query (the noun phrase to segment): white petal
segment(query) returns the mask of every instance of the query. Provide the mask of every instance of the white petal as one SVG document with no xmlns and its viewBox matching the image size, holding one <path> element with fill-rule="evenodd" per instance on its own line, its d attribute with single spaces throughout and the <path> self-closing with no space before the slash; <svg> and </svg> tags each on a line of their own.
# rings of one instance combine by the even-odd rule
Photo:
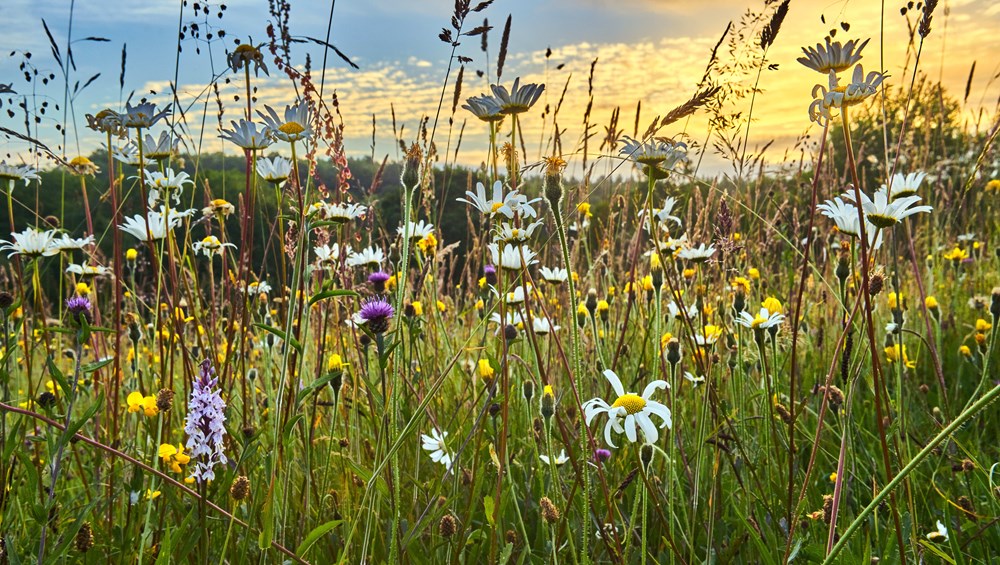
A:
<svg viewBox="0 0 1000 565">
<path fill-rule="evenodd" d="M 609 369 L 606 369 L 603 373 L 605 377 L 609 382 L 612 386 L 615 392 L 618 397 L 624 396 L 626 394 L 620 379 L 616 373 Z"/>
</svg>

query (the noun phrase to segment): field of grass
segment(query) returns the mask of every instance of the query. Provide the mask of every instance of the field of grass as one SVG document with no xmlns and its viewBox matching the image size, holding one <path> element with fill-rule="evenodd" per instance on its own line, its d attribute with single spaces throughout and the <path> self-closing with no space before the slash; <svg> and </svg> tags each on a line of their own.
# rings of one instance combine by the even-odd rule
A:
<svg viewBox="0 0 1000 565">
<path fill-rule="evenodd" d="M 265 44 L 231 44 L 223 80 L 238 83 L 248 95 L 228 104 L 209 92 L 198 107 L 139 101 L 85 116 L 86 133 L 110 147 L 79 158 L 56 155 L 27 131 L 2 130 L 47 161 L 0 163 L 4 237 L 0 270 L 0 565 L 27 563 L 919 563 L 992 564 L 1000 552 L 1000 490 L 993 471 L 1000 458 L 996 334 L 1000 320 L 1000 157 L 995 146 L 1000 112 L 980 112 L 978 119 L 920 71 L 921 46 L 934 29 L 936 1 L 911 9 L 908 75 L 889 78 L 878 71 L 862 28 L 806 46 L 802 60 L 819 85 L 794 119 L 816 122 L 815 135 L 784 162 L 747 145 L 753 100 L 789 3 L 768 2 L 725 32 L 688 100 L 635 128 L 582 120 L 591 136 L 563 138 L 556 112 L 536 106 L 545 88 L 504 74 L 505 30 L 486 92 L 462 92 L 462 74 L 481 36 L 501 34 L 471 22 L 496 7 L 459 1 L 440 39 L 451 57 L 438 105 L 393 162 L 346 154 L 341 113 L 365 110 L 341 107 L 291 55 L 289 31 L 278 16 Z M 264 72 L 293 84 L 300 97 L 273 109 L 250 94 Z M 244 158 L 179 150 L 198 122 Z M 462 135 L 490 140 L 472 168 L 456 164 Z M 541 119 L 547 127 L 540 151 L 524 144 L 523 128 Z M 727 162 L 727 174 L 698 174 L 705 153 Z M 705 133 L 688 130 L 691 116 L 709 116 Z M 742 47 L 738 62 L 724 54 L 734 44 Z"/>
</svg>

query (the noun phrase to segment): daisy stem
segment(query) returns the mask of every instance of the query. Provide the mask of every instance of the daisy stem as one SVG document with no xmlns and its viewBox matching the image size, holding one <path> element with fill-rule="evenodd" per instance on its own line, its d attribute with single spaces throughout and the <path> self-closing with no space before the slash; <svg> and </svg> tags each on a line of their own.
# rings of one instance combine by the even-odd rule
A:
<svg viewBox="0 0 1000 565">
<path fill-rule="evenodd" d="M 581 562 L 585 565 L 590 562 L 590 556 L 588 550 L 589 538 L 591 481 L 590 475 L 586 472 L 588 455 L 591 451 L 589 443 L 586 418 L 580 417 L 581 434 L 580 435 L 584 490 L 583 503 L 583 515 L 581 521 Z M 578 304 L 572 273 L 572 266 L 562 214 L 557 203 L 553 203 L 552 212 L 554 218 L 564 265 L 571 274 L 567 278 L 570 306 L 570 312 L 576 312 Z M 582 370 L 580 360 L 580 344 L 579 325 L 574 322 L 570 324 L 571 328 L 571 369 L 574 380 L 574 386 L 576 393 L 577 408 L 582 417 L 583 412 L 582 403 Z"/>
<path fill-rule="evenodd" d="M 237 508 L 233 508 L 233 512 L 230 516 L 229 523 L 227 528 L 227 532 L 224 541 L 220 555 L 219 565 L 225 565 L 226 549 L 227 549 L 229 540 L 230 540 Z"/>
</svg>

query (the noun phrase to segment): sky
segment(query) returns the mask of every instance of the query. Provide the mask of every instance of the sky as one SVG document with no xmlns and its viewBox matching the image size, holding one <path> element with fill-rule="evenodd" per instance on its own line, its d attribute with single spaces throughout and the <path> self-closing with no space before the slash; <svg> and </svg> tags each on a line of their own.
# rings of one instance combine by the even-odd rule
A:
<svg viewBox="0 0 1000 565">
<path fill-rule="evenodd" d="M 193 3 L 158 0 L 5 0 L 0 7 L 0 83 L 11 83 L 17 95 L 0 95 L 0 125 L 24 133 L 25 119 L 19 102 L 46 111 L 31 133 L 66 158 L 91 152 L 104 140 L 85 128 L 84 115 L 108 107 L 120 109 L 128 96 L 169 102 L 168 86 L 177 68 L 180 101 L 188 110 L 191 139 L 205 150 L 237 151 L 218 140 L 217 104 L 209 84 L 217 75 L 226 124 L 240 117 L 240 103 L 232 98 L 242 87 L 241 77 L 226 71 L 225 54 L 235 39 L 264 41 L 269 18 L 266 0 L 229 0 L 220 20 L 220 3 L 198 3 L 210 13 L 195 16 Z M 545 155 L 552 122 L 540 119 L 542 103 L 554 107 L 564 87 L 567 91 L 559 116 L 565 152 L 575 151 L 582 137 L 590 68 L 595 58 L 591 119 L 599 139 L 615 107 L 622 108 L 618 127 L 632 135 L 637 104 L 641 102 L 640 135 L 654 115 L 662 115 L 694 94 L 713 46 L 730 20 L 737 24 L 748 10 L 761 11 L 764 0 L 497 0 L 484 11 L 470 15 L 467 30 L 489 19 L 488 52 L 482 53 L 478 38 L 465 38 L 455 54 L 473 58 L 466 68 L 462 99 L 488 90 L 488 79 L 476 77 L 475 70 L 494 71 L 503 21 L 512 14 L 510 41 L 502 82 L 508 85 L 515 77 L 548 85 L 541 103 L 523 118 L 528 162 Z M 338 93 L 349 155 L 395 158 L 391 112 L 409 140 L 423 115 L 435 116 L 452 49 L 436 36 L 448 24 L 454 3 L 444 0 L 340 0 L 334 7 L 330 41 L 361 67 L 353 70 L 331 53 L 327 63 L 326 92 Z M 838 28 L 837 40 L 872 37 L 865 51 L 865 71 L 877 70 L 882 59 L 892 87 L 909 82 L 908 29 L 918 14 L 899 15 L 903 2 L 880 3 L 870 0 L 792 0 L 789 13 L 767 60 L 776 67 L 762 72 L 749 138 L 751 149 L 773 141 L 768 160 L 779 162 L 802 136 L 819 133 L 806 114 L 813 85 L 826 79 L 795 62 L 802 46 L 822 41 L 831 29 Z M 974 60 L 977 64 L 968 102 L 969 112 L 982 105 L 992 112 L 1000 93 L 997 29 L 1000 25 L 1000 4 L 990 0 L 943 0 L 935 13 L 932 32 L 924 46 L 920 68 L 961 98 Z M 484 159 L 487 136 L 484 125 L 459 108 L 450 137 L 448 125 L 456 68 L 449 77 L 436 142 L 451 153 L 463 122 L 465 129 L 457 161 L 474 165 Z M 293 36 L 325 38 L 331 3 L 318 0 L 293 0 L 289 23 Z M 71 35 L 76 68 L 69 71 L 70 87 L 101 74 L 72 99 L 65 121 L 70 122 L 65 147 L 57 125 L 63 121 L 64 77 L 51 51 L 43 20 L 63 53 Z M 254 78 L 259 103 L 283 107 L 296 99 L 290 82 L 271 66 L 271 76 Z M 661 134 L 703 140 L 707 131 L 703 116 L 662 129 Z M 301 66 L 310 53 L 317 83 L 324 50 L 315 44 L 295 43 L 292 60 Z M 0 157 L 14 162 L 26 158 L 26 142 L 0 137 Z M 49 84 L 27 83 L 20 74 L 26 51 L 40 79 L 53 72 Z M 177 55 L 178 26 L 198 22 L 202 41 L 186 37 Z M 123 92 L 119 87 L 122 46 L 128 51 Z M 709 154 L 705 172 L 722 171 L 726 165 Z M 375 122 L 375 149 L 371 150 L 373 114 Z M 211 44 L 203 40 L 209 31 L 216 36 Z M 614 166 L 614 159 L 604 159 L 603 167 Z"/>
</svg>

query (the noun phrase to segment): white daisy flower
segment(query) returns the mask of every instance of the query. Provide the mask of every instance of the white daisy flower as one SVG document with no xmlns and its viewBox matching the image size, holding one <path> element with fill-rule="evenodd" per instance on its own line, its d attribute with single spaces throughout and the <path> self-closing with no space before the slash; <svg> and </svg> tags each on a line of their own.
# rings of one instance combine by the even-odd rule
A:
<svg viewBox="0 0 1000 565">
<path fill-rule="evenodd" d="M 537 335 L 546 335 L 555 331 L 558 331 L 562 327 L 551 323 L 549 319 L 545 317 L 534 316 L 532 319 L 532 330 Z"/>
<path fill-rule="evenodd" d="M 767 308 L 762 307 L 755 316 L 746 311 L 742 311 L 735 322 L 746 328 L 757 330 L 758 329 L 762 330 L 780 326 L 786 317 L 782 314 L 769 312 Z"/>
<path fill-rule="evenodd" d="M 369 246 L 359 252 L 349 252 L 345 263 L 348 267 L 367 266 L 365 265 L 380 267 L 385 260 L 384 251 L 380 248 Z"/>
<path fill-rule="evenodd" d="M 494 334 L 499 335 L 507 325 L 511 325 L 517 328 L 522 328 L 524 323 L 522 315 L 518 312 L 512 312 L 508 311 L 503 319 L 498 312 L 491 313 L 490 322 L 497 324 L 497 328 Z"/>
<path fill-rule="evenodd" d="M 54 230 L 39 231 L 34 228 L 30 227 L 19 233 L 11 233 L 12 241 L 0 240 L 0 242 L 4 245 L 0 246 L 0 251 L 10 251 L 9 257 L 16 255 L 22 255 L 30 257 L 51 256 L 59 253 L 59 249 L 53 246 L 53 242 L 56 234 Z"/>
<path fill-rule="evenodd" d="M 683 377 L 688 381 L 692 383 L 692 387 L 695 388 L 700 384 L 705 382 L 705 376 L 695 376 L 692 372 L 685 371 Z"/>
<path fill-rule="evenodd" d="M 266 126 L 258 130 L 258 124 L 242 119 L 239 122 L 231 121 L 232 129 L 222 129 L 219 137 L 225 140 L 233 143 L 244 150 L 263 150 L 270 146 L 273 142 L 273 138 L 268 134 L 268 130 Z"/>
<path fill-rule="evenodd" d="M 157 113 L 156 104 L 148 102 L 143 102 L 133 107 L 130 103 L 126 103 L 125 113 L 120 115 L 122 125 L 126 128 L 133 128 L 148 129 L 158 121 L 171 113 L 169 107 Z"/>
<path fill-rule="evenodd" d="M 514 79 L 515 80 L 509 92 L 505 86 L 499 85 L 491 85 L 491 89 L 499 105 L 501 114 L 516 114 L 525 112 L 531 108 L 538 100 L 545 88 L 545 84 L 539 84 L 531 83 L 520 85 L 520 77 Z"/>
<path fill-rule="evenodd" d="M 162 206 L 159 211 L 148 210 L 147 216 L 137 215 L 124 219 L 124 223 L 118 228 L 141 241 L 153 241 L 165 238 L 168 231 L 175 228 L 181 224 L 182 219 L 193 214 L 196 210 L 192 209 L 182 212 L 171 209 L 168 214 Z"/>
<path fill-rule="evenodd" d="M 486 122 L 495 122 L 503 119 L 504 115 L 501 111 L 500 102 L 494 96 L 484 94 L 468 98 L 462 108 L 471 112 L 479 119 Z"/>
<path fill-rule="evenodd" d="M 595 398 L 584 403 L 585 421 L 588 426 L 598 414 L 607 413 L 608 421 L 605 427 L 605 440 L 608 445 L 616 447 L 612 440 L 612 431 L 619 434 L 623 432 L 631 443 L 639 442 L 639 431 L 641 431 L 644 443 L 655 443 L 659 436 L 658 430 L 650 416 L 655 415 L 661 419 L 660 428 L 671 428 L 671 412 L 665 405 L 651 399 L 650 396 L 658 390 L 669 386 L 665 380 L 655 380 L 648 384 L 641 395 L 626 392 L 617 374 L 610 370 L 605 370 L 603 374 L 615 391 L 617 398 L 611 405 L 601 398 Z"/>
<path fill-rule="evenodd" d="M 544 281 L 548 283 L 557 285 L 566 282 L 569 276 L 568 270 L 564 268 L 556 268 L 552 269 L 543 266 L 539 270 L 539 272 Z"/>
<path fill-rule="evenodd" d="M 531 265 L 537 263 L 536 254 L 525 245 L 516 246 L 506 243 L 501 251 L 497 243 L 491 243 L 488 247 L 492 257 L 493 264 L 498 265 L 502 268 L 512 270 L 518 270 Z"/>
<path fill-rule="evenodd" d="M 840 232 L 855 238 L 860 237 L 860 223 L 857 209 L 852 202 L 845 201 L 839 196 L 822 204 L 817 205 L 817 210 L 823 215 L 833 220 L 837 228 Z M 882 244 L 882 232 L 866 220 L 866 233 L 870 247 L 874 249 L 880 248 Z"/>
<path fill-rule="evenodd" d="M 676 319 L 684 319 L 685 315 L 682 315 L 681 309 L 675 301 L 672 301 L 667 304 L 667 311 L 669 316 Z M 692 304 L 686 307 L 686 318 L 691 319 L 696 319 L 699 312 L 696 304 Z"/>
<path fill-rule="evenodd" d="M 192 243 L 192 248 L 196 254 L 200 253 L 208 257 L 212 257 L 216 255 L 221 255 L 225 248 L 237 248 L 233 243 L 224 243 L 217 237 L 213 235 L 209 235 L 200 241 Z"/>
<path fill-rule="evenodd" d="M 680 250 L 677 255 L 679 258 L 691 261 L 696 263 L 700 263 L 706 261 L 713 256 L 716 250 L 713 246 L 702 243 L 697 247 L 690 247 Z"/>
<path fill-rule="evenodd" d="M 179 204 L 181 195 L 185 184 L 194 184 L 187 172 L 176 172 L 171 168 L 167 167 L 164 172 L 154 171 L 144 171 L 145 182 L 150 189 L 148 196 L 148 203 L 151 209 L 160 200 L 162 191 L 164 200 L 171 195 L 175 204 Z"/>
<path fill-rule="evenodd" d="M 861 205 L 869 222 L 880 228 L 887 228 L 893 226 L 901 220 L 918 213 L 930 213 L 933 209 L 930 205 L 912 206 L 922 199 L 918 196 L 911 196 L 890 200 L 886 189 L 877 190 L 872 198 L 861 192 Z M 854 193 L 848 192 L 842 196 L 847 200 L 854 201 Z"/>
<path fill-rule="evenodd" d="M 322 217 L 326 220 L 338 223 L 344 223 L 364 216 L 368 210 L 366 206 L 354 203 L 341 203 L 335 204 L 323 203 L 322 210 Z"/>
<path fill-rule="evenodd" d="M 889 187 L 891 196 L 894 199 L 916 195 L 917 191 L 927 174 L 923 172 L 913 172 L 905 175 L 900 173 L 893 174 Z"/>
<path fill-rule="evenodd" d="M 409 221 L 405 227 L 405 235 L 404 232 L 404 226 L 397 227 L 397 233 L 401 236 L 408 235 L 411 240 L 417 240 L 422 239 L 433 232 L 434 228 L 433 224 L 427 223 L 423 220 L 419 220 L 418 222 Z"/>
<path fill-rule="evenodd" d="M 292 164 L 290 160 L 279 156 L 276 156 L 271 159 L 265 158 L 258 158 L 256 162 L 257 174 L 264 180 L 273 184 L 279 184 L 285 181 L 291 175 Z"/>
<path fill-rule="evenodd" d="M 329 267 L 334 265 L 339 259 L 341 255 L 339 244 L 333 243 L 332 245 L 326 244 L 312 248 L 316 257 L 316 263 L 318 267 Z M 347 254 L 351 253 L 350 247 L 347 245 L 346 250 Z"/>
<path fill-rule="evenodd" d="M 132 142 L 130 142 L 121 147 L 113 147 L 111 150 L 112 155 L 115 160 L 127 165 L 138 167 L 140 163 L 138 147 Z"/>
<path fill-rule="evenodd" d="M 624 143 L 618 154 L 624 158 L 645 166 L 655 167 L 662 170 L 672 170 L 676 164 L 687 157 L 687 146 L 683 143 L 674 143 L 668 140 L 660 139 L 651 139 L 643 141 L 624 136 Z"/>
<path fill-rule="evenodd" d="M 469 199 L 459 198 L 455 200 L 472 206 L 481 212 L 482 214 L 492 216 L 499 213 L 512 220 L 514 214 L 511 205 L 515 205 L 519 194 L 517 190 L 513 190 L 505 195 L 503 191 L 503 183 L 498 180 L 494 182 L 492 189 L 492 195 L 487 195 L 484 183 L 478 182 L 476 188 L 476 192 L 466 191 L 466 195 Z"/>
<path fill-rule="evenodd" d="M 164 160 L 168 158 L 177 151 L 180 141 L 179 139 L 173 139 L 169 131 L 162 131 L 157 140 L 150 134 L 145 134 L 144 139 L 143 151 L 145 157 L 151 160 L 160 161 Z"/>
<path fill-rule="evenodd" d="M 543 221 L 537 221 L 520 228 L 517 228 L 508 223 L 502 223 L 496 230 L 494 236 L 495 241 L 501 242 L 518 243 L 522 243 L 531 238 L 534 233 L 543 223 Z"/>
<path fill-rule="evenodd" d="M 23 181 L 27 187 L 30 180 L 39 180 L 36 169 L 28 165 L 9 165 L 4 161 L 0 161 L 0 182 L 5 181 L 12 188 L 17 181 Z"/>
<path fill-rule="evenodd" d="M 286 106 L 283 121 L 271 106 L 265 105 L 265 113 L 258 110 L 258 114 L 265 123 L 267 132 L 278 139 L 288 142 L 292 142 L 308 138 L 312 133 L 310 127 L 311 122 L 309 109 L 306 102 L 302 101 L 293 106 Z"/>
<path fill-rule="evenodd" d="M 114 272 L 110 268 L 99 265 L 90 265 L 70 264 L 65 271 L 66 273 L 73 274 L 84 277 L 105 276 L 109 276 Z"/>
<path fill-rule="evenodd" d="M 60 251 L 64 251 L 82 249 L 94 243 L 95 239 L 93 235 L 89 235 L 83 238 L 73 238 L 67 234 L 63 233 L 58 238 L 54 238 L 52 242 L 52 247 Z"/>
<path fill-rule="evenodd" d="M 844 44 L 833 42 L 827 37 L 824 44 L 818 44 L 814 47 L 803 47 L 802 51 L 806 55 L 797 59 L 803 65 L 824 74 L 834 74 L 849 68 L 861 59 L 861 52 L 871 39 L 865 40 L 859 44 L 857 40 L 851 40 Z"/>
<path fill-rule="evenodd" d="M 676 216 L 672 215 L 673 209 L 677 203 L 676 197 L 667 197 L 664 202 L 663 207 L 659 209 L 653 208 L 653 217 L 662 230 L 669 230 L 669 226 L 667 222 L 672 222 L 678 226 L 682 224 L 681 220 Z M 643 219 L 644 228 L 649 232 L 649 221 L 645 219 L 645 210 L 641 212 Z"/>
<path fill-rule="evenodd" d="M 421 434 L 422 445 L 422 449 L 428 452 L 433 462 L 443 464 L 447 470 L 451 470 L 452 458 L 448 451 L 445 441 L 449 432 L 440 432 L 436 429 L 432 429 L 430 435 L 425 434 Z"/>
<path fill-rule="evenodd" d="M 265 294 L 269 293 L 272 289 L 271 285 L 264 280 L 257 282 L 252 282 L 244 288 L 244 292 L 251 295 Z"/>
</svg>

